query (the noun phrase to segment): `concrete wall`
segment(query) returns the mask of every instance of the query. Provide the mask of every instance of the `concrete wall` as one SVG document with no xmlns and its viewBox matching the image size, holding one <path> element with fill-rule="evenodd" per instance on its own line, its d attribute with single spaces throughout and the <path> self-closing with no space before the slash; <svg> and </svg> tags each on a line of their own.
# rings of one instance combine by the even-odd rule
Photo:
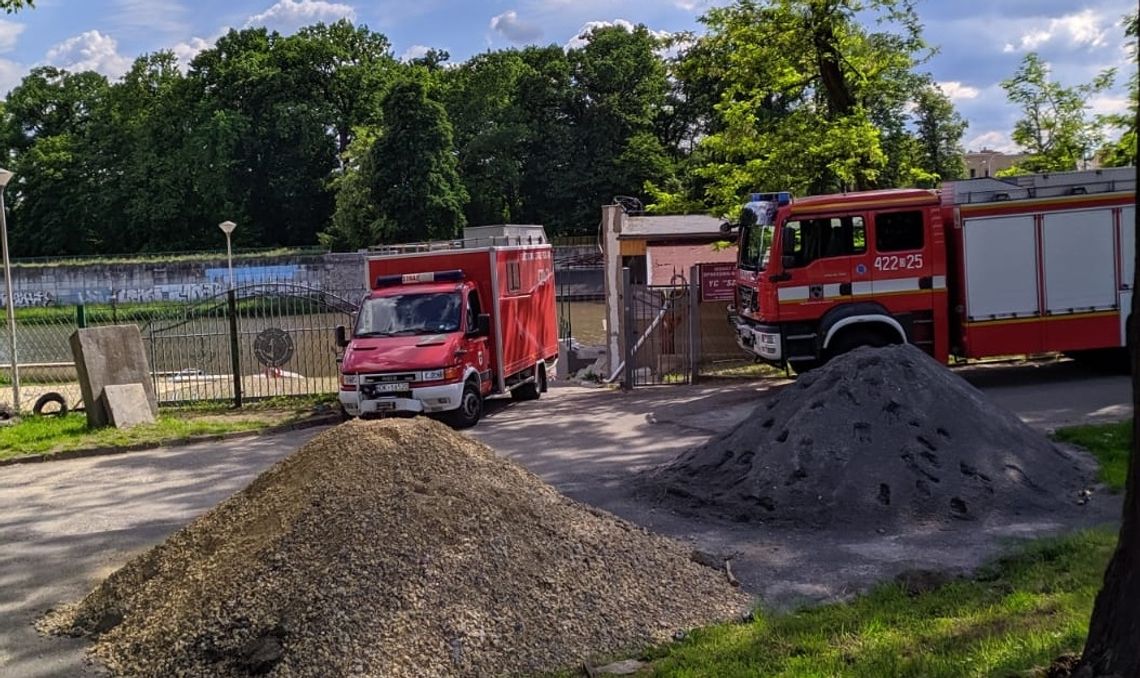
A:
<svg viewBox="0 0 1140 678">
<path fill-rule="evenodd" d="M 212 297 L 228 289 L 229 273 L 224 257 L 218 260 L 133 263 L 36 265 L 14 264 L 12 268 L 14 306 L 23 307 L 84 303 L 133 303 L 163 301 L 195 301 Z M 277 282 L 303 284 L 334 293 L 358 293 L 364 290 L 364 256 L 359 254 L 326 254 L 250 259 L 234 261 L 234 280 L 237 285 Z M 5 303 L 0 294 L 0 308 Z"/>
<path fill-rule="evenodd" d="M 191 302 L 207 299 L 225 292 L 229 286 L 229 271 L 223 257 L 215 260 L 132 263 L 95 263 L 47 265 L 13 264 L 13 303 L 17 308 L 86 303 L 140 303 L 166 301 Z M 238 259 L 234 263 L 234 281 L 236 285 L 272 283 L 289 283 L 300 284 L 350 298 L 365 291 L 365 255 L 356 253 Z M 559 298 L 599 298 L 604 292 L 601 269 L 580 268 L 560 270 L 556 269 Z M 4 307 L 5 297 L 0 293 L 0 308 Z"/>
</svg>

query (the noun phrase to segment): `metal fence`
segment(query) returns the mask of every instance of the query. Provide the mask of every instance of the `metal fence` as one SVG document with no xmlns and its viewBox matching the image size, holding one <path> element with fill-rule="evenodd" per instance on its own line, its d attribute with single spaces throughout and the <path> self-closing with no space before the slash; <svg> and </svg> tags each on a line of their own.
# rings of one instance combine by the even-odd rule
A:
<svg viewBox="0 0 1140 678">
<path fill-rule="evenodd" d="M 156 393 L 161 406 L 197 401 L 225 401 L 237 404 L 279 396 L 318 395 L 336 392 L 338 369 L 334 327 L 349 324 L 364 292 L 358 289 L 334 294 L 303 283 L 266 282 L 246 285 L 193 302 L 164 302 L 140 304 L 81 304 L 17 309 L 16 334 L 17 371 L 12 369 L 9 341 L 4 340 L 0 349 L 0 403 L 10 404 L 15 400 L 17 376 L 19 410 L 53 409 L 55 394 L 62 397 L 70 409 L 84 405 L 69 340 L 77 328 L 133 324 L 140 329 Z"/>
<path fill-rule="evenodd" d="M 654 385 L 691 383 L 694 363 L 694 349 L 699 333 L 694 317 L 697 306 L 694 300 L 693 285 L 682 276 L 674 276 L 674 285 L 636 285 L 631 283 L 628 268 L 624 273 L 624 337 L 623 384 L 628 388 Z"/>
</svg>

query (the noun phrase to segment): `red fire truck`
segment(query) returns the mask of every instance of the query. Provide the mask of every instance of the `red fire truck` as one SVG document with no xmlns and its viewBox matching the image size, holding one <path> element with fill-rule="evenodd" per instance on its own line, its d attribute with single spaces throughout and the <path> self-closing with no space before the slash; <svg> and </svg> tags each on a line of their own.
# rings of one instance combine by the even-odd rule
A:
<svg viewBox="0 0 1140 678">
<path fill-rule="evenodd" d="M 555 373 L 558 354 L 553 252 L 540 227 L 510 226 L 489 234 L 488 227 L 468 228 L 462 241 L 389 247 L 368 260 L 367 277 L 372 291 L 357 313 L 351 334 L 343 327 L 337 328 L 337 343 L 345 349 L 341 364 L 340 402 L 350 416 L 374 416 L 402 413 L 436 415 L 459 429 L 475 425 L 482 416 L 485 397 L 509 392 L 518 400 L 538 399 Z"/>
<path fill-rule="evenodd" d="M 755 194 L 741 214 L 736 299 L 729 313 L 741 347 L 757 359 L 803 372 L 858 346 L 910 342 L 945 363 L 952 354 L 961 358 L 1054 352 L 1104 356 L 1127 345 L 1126 327 L 1131 305 L 1136 230 L 1135 167 L 999 178 L 982 178 L 945 183 L 940 190 L 904 189 L 840 194 L 794 199 L 787 193 Z"/>
</svg>

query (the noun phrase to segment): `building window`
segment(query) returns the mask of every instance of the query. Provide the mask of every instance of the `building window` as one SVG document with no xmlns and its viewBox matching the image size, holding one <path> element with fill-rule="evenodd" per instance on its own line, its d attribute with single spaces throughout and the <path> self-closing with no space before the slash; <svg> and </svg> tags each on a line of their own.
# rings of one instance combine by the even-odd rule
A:
<svg viewBox="0 0 1140 678">
<path fill-rule="evenodd" d="M 970 178 L 976 178 L 977 174 L 977 172 L 976 168 L 972 168 L 969 170 Z"/>
<path fill-rule="evenodd" d="M 923 214 L 921 211 L 909 211 L 879 214 L 875 218 L 875 233 L 876 247 L 879 252 L 891 252 L 922 249 L 924 242 Z"/>
</svg>

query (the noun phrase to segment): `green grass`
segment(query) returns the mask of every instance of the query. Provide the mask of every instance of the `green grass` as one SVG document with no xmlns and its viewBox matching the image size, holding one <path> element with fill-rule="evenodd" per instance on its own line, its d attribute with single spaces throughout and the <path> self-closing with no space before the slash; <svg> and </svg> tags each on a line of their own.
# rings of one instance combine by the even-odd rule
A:
<svg viewBox="0 0 1140 678">
<path fill-rule="evenodd" d="M 1131 444 L 1132 420 L 1112 424 L 1079 426 L 1059 429 L 1055 434 L 1056 439 L 1085 448 L 1096 456 L 1101 465 L 1099 477 L 1111 490 L 1118 492 L 1124 489 Z"/>
<path fill-rule="evenodd" d="M 1116 530 L 1107 528 L 1082 532 L 1068 537 L 1036 541 L 980 570 L 974 579 L 959 579 L 931 592 L 910 597 L 896 584 L 884 584 L 848 603 L 824 606 L 771 617 L 758 612 L 752 623 L 714 626 L 695 631 L 684 642 L 650 651 L 653 675 L 677 678 L 756 676 L 811 677 L 851 676 L 949 678 L 976 676 L 1031 676 L 1061 655 L 1081 651 L 1092 606 L 1116 541 Z M 1123 487 L 1130 446 L 1131 421 L 1115 424 L 1073 427 L 1057 431 L 1057 439 L 1083 446 L 1101 460 L 1103 481 L 1113 490 Z"/>
<path fill-rule="evenodd" d="M 196 436 L 263 430 L 274 425 L 284 423 L 297 417 L 295 413 L 256 411 L 238 414 L 230 413 L 211 416 L 203 412 L 180 414 L 160 414 L 155 424 L 139 426 L 124 430 L 112 428 L 87 430 L 85 414 L 73 413 L 63 417 L 29 417 L 12 426 L 0 427 L 0 459 L 30 454 L 48 454 L 74 449 L 152 444 L 174 441 Z"/>
<path fill-rule="evenodd" d="M 1114 530 L 1091 530 L 1067 538 L 1039 541 L 983 569 L 975 580 L 958 580 L 929 593 L 911 598 L 897 584 L 883 585 L 850 603 L 825 606 L 782 616 L 760 616 L 752 623 L 716 626 L 697 630 L 685 642 L 663 649 L 653 668 L 653 675 L 686 678 L 702 676 L 860 676 L 944 678 L 1021 675 L 1049 664 L 1058 656 L 1079 651 L 1086 633 L 1089 616 L 1116 538 Z"/>
</svg>

